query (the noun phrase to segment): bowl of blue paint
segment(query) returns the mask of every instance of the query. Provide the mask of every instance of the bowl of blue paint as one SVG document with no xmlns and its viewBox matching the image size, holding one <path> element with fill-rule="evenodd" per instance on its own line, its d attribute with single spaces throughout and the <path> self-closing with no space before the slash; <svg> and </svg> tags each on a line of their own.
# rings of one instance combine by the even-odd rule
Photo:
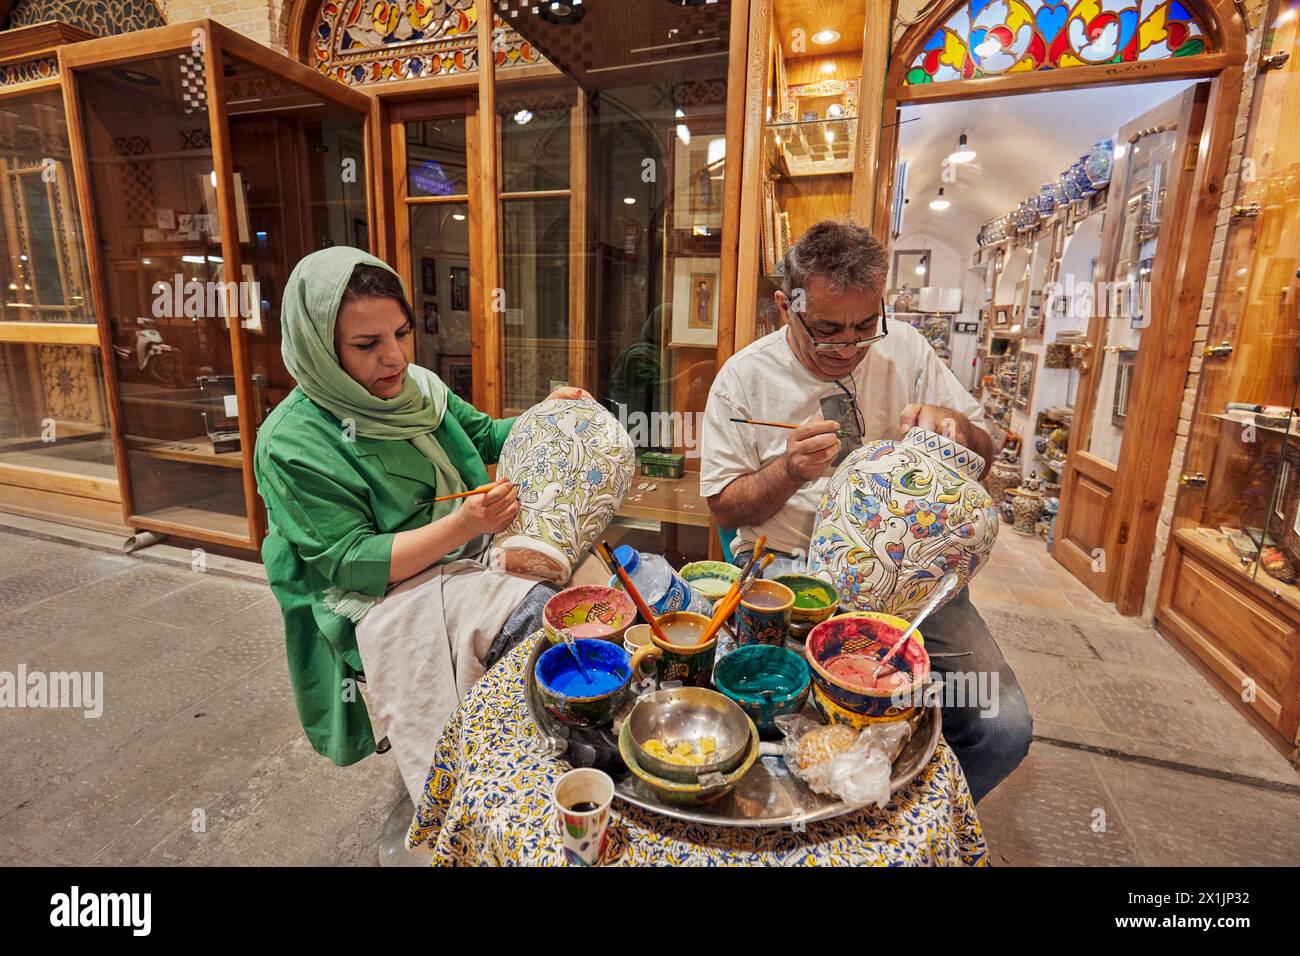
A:
<svg viewBox="0 0 1300 956">
<path fill-rule="evenodd" d="M 573 641 L 577 659 L 564 642 L 547 649 L 538 659 L 534 679 L 542 704 L 556 720 L 573 727 L 594 728 L 609 722 L 627 699 L 632 681 L 631 657 L 623 647 L 606 640 L 588 638 Z"/>
</svg>

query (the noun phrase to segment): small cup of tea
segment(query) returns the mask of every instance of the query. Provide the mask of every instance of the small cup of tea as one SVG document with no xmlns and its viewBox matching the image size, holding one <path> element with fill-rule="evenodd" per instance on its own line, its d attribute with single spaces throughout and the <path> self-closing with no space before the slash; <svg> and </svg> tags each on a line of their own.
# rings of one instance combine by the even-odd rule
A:
<svg viewBox="0 0 1300 956">
<path fill-rule="evenodd" d="M 614 789 L 614 783 L 608 774 L 593 768 L 577 768 L 568 771 L 559 777 L 552 790 L 556 827 L 561 839 L 564 855 L 570 865 L 597 866 L 604 851 Z"/>
</svg>

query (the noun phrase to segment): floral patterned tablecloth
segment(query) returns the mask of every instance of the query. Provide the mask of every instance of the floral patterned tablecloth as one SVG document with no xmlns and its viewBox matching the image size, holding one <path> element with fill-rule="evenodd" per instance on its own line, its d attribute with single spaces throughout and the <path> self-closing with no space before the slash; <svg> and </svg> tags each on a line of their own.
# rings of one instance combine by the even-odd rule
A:
<svg viewBox="0 0 1300 956">
<path fill-rule="evenodd" d="M 526 641 L 501 660 L 466 696 L 444 730 L 407 840 L 409 846 L 432 845 L 435 865 L 562 865 L 565 858 L 554 827 L 550 793 L 554 782 L 569 766 L 543 753 L 523 695 L 523 672 L 533 642 Z M 615 800 L 603 865 L 986 865 L 988 852 L 965 779 L 953 752 L 942 739 L 931 762 L 884 810 L 870 807 L 830 820 L 807 824 L 803 830 L 712 827 L 676 820 Z"/>
</svg>

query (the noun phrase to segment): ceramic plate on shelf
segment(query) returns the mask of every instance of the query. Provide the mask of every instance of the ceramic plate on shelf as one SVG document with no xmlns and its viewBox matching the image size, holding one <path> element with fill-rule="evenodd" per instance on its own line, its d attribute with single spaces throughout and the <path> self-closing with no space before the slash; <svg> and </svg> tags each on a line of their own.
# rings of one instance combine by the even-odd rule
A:
<svg viewBox="0 0 1300 956">
<path fill-rule="evenodd" d="M 716 802 L 696 807 L 677 806 L 664 802 L 630 773 L 618 757 L 617 739 L 609 726 L 599 731 L 574 731 L 554 720 L 539 702 L 533 680 L 524 680 L 528 710 L 544 742 L 550 740 L 552 753 L 574 766 L 599 766 L 615 779 L 615 797 L 643 809 L 685 821 L 714 826 L 743 827 L 780 827 L 834 818 L 861 808 L 847 807 L 842 801 L 815 793 L 788 771 L 781 755 L 764 753 L 730 793 Z M 925 709 L 913 733 L 894 762 L 890 789 L 894 794 L 909 784 L 934 756 L 941 729 L 940 707 L 933 705 Z M 523 673 L 532 675 L 539 655 L 551 646 L 547 641 L 536 639 Z M 774 746 L 764 743 L 765 751 Z"/>
</svg>

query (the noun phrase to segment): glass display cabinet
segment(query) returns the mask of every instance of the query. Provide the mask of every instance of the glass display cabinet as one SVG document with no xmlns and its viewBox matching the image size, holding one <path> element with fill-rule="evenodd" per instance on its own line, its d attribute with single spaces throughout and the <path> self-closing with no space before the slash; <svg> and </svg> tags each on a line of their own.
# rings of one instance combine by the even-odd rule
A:
<svg viewBox="0 0 1300 956">
<path fill-rule="evenodd" d="M 1300 412 L 1300 139 L 1294 119 L 1300 109 L 1300 45 L 1297 34 L 1298 2 L 1274 4 L 1263 55 L 1290 54 L 1283 65 L 1261 73 L 1218 282 L 1217 306 L 1201 353 L 1201 376 L 1156 611 L 1157 625 L 1219 678 L 1226 695 L 1261 724 L 1280 747 L 1293 754 L 1300 717 Z"/>
<path fill-rule="evenodd" d="M 88 281 L 87 255 L 58 62 L 58 47 L 89 37 L 84 32 L 57 22 L 5 31 L 0 49 L 0 286 L 0 506 L 7 511 L 109 531 L 123 530 L 120 490 L 111 431 L 102 344 Z"/>
<path fill-rule="evenodd" d="M 784 253 L 810 226 L 823 219 L 849 216 L 855 201 L 855 189 L 864 195 L 873 187 L 862 174 L 865 126 L 860 130 L 858 105 L 863 73 L 867 11 L 865 5 L 841 4 L 814 5 L 798 0 L 771 0 L 751 22 L 767 24 L 767 47 L 761 87 L 748 90 L 749 110 L 760 110 L 758 176 L 747 176 L 742 211 L 740 268 L 743 272 L 736 316 L 736 349 L 780 327 L 783 323 L 772 294 L 782 286 Z M 751 293 L 746 276 L 752 270 L 756 282 Z M 751 48 L 751 73 L 756 54 Z"/>
<path fill-rule="evenodd" d="M 79 175 L 86 232 L 98 254 L 89 263 L 95 302 L 111 336 L 126 524 L 235 548 L 256 548 L 265 531 L 253 477 L 251 452 L 259 423 L 294 386 L 280 359 L 280 293 L 295 262 L 310 251 L 337 244 L 371 247 L 366 131 L 370 99 L 207 20 L 78 44 L 63 51 L 69 124 L 81 142 Z"/>
</svg>

